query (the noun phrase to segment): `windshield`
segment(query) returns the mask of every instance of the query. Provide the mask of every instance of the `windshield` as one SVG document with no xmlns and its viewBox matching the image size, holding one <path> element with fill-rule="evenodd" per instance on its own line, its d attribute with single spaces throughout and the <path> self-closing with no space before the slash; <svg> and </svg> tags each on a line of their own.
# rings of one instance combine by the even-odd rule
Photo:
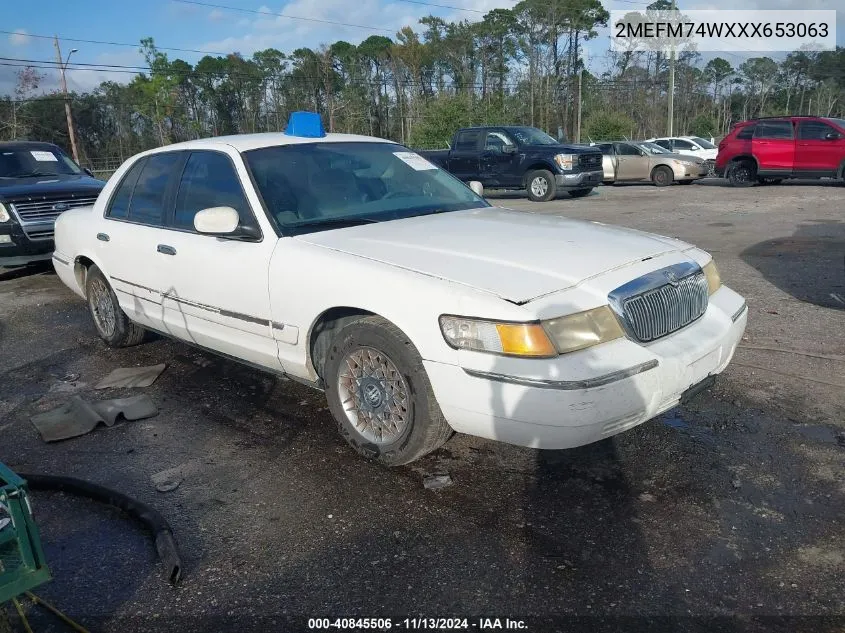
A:
<svg viewBox="0 0 845 633">
<path fill-rule="evenodd" d="M 536 128 L 530 127 L 520 127 L 507 130 L 513 134 L 521 145 L 557 145 L 560 143 L 555 138 Z"/>
<path fill-rule="evenodd" d="M 713 149 L 717 147 L 708 141 L 702 138 L 698 137 L 691 137 L 691 140 L 698 144 L 700 146 L 705 149 Z"/>
<path fill-rule="evenodd" d="M 391 143 L 357 142 L 308 143 L 268 147 L 243 153 L 267 209 L 283 234 L 294 234 L 341 225 L 392 220 L 419 215 L 486 207 L 491 206 L 460 181 L 403 146 Z"/>
<path fill-rule="evenodd" d="M 666 154 L 670 153 L 668 150 L 655 143 L 651 142 L 643 142 L 636 144 L 650 154 Z"/>
<path fill-rule="evenodd" d="M 0 149 L 0 178 L 12 178 L 65 175 L 73 175 L 82 173 L 80 168 L 65 154 L 57 148 L 42 148 L 36 150 L 20 149 Z"/>
</svg>

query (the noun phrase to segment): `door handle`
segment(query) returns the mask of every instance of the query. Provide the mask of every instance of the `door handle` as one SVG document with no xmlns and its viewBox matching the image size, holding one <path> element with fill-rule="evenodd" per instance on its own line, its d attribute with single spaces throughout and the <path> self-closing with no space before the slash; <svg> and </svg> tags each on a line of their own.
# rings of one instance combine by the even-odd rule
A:
<svg viewBox="0 0 845 633">
<path fill-rule="evenodd" d="M 104 233 L 97 233 L 96 238 L 101 241 L 108 242 L 110 239 L 109 235 Z"/>
<path fill-rule="evenodd" d="M 159 244 L 157 247 L 157 252 L 168 255 L 176 255 L 176 249 L 169 245 Z"/>
<path fill-rule="evenodd" d="M 798 143 L 799 146 L 809 146 L 812 144 L 806 143 Z"/>
</svg>

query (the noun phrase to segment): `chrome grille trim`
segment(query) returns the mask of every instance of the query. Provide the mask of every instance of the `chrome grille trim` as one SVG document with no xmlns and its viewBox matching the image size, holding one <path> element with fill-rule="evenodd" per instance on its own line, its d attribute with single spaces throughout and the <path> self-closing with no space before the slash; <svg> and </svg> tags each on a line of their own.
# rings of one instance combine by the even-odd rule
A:
<svg viewBox="0 0 845 633">
<path fill-rule="evenodd" d="M 682 262 L 647 274 L 612 291 L 608 297 L 611 307 L 619 318 L 626 332 L 631 338 L 644 343 L 653 341 L 677 331 L 703 316 L 709 301 L 709 290 L 706 278 L 699 265 L 693 262 Z"/>
<path fill-rule="evenodd" d="M 10 202 L 9 205 L 21 224 L 40 222 L 54 221 L 65 210 L 87 206 L 93 206 L 97 198 L 96 195 L 77 198 L 69 198 L 65 197 L 53 199 L 18 201 Z M 60 209 L 54 209 L 55 205 L 60 205 Z"/>
</svg>

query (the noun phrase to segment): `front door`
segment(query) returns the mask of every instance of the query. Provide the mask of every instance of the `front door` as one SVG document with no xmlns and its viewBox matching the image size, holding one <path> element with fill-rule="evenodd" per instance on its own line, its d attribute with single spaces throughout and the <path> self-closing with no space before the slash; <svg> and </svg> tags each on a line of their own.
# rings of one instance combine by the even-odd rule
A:
<svg viewBox="0 0 845 633">
<path fill-rule="evenodd" d="M 795 155 L 795 142 L 793 132 L 793 125 L 791 120 L 762 120 L 756 125 L 752 142 L 752 152 L 758 162 L 758 171 L 767 172 L 790 174 L 793 170 Z"/>
<path fill-rule="evenodd" d="M 517 172 L 518 155 L 514 152 L 508 153 L 505 148 L 517 149 L 514 142 L 504 131 L 495 130 L 487 132 L 485 144 L 480 159 L 480 181 L 486 186 L 520 186 L 521 179 Z"/>
<path fill-rule="evenodd" d="M 617 164 L 616 179 L 627 181 L 643 180 L 649 178 L 649 162 L 648 157 L 644 155 L 644 152 L 635 146 L 628 143 L 615 143 L 615 148 L 617 159 Z"/>
<path fill-rule="evenodd" d="M 220 151 L 190 151 L 174 196 L 174 203 L 162 241 L 166 251 L 164 283 L 161 288 L 164 324 L 168 333 L 205 347 L 271 369 L 280 370 L 270 308 L 268 273 L 270 260 L 277 238 L 268 226 L 261 227 L 253 210 L 261 207 L 253 191 L 249 198 L 240 183 L 250 181 L 237 152 L 231 155 Z M 202 209 L 220 206 L 230 207 L 238 211 L 241 225 L 258 226 L 263 232 L 262 238 L 255 240 L 204 235 L 194 230 L 194 216 Z"/>
<path fill-rule="evenodd" d="M 845 160 L 845 133 L 822 121 L 803 120 L 798 123 L 798 136 L 796 148 L 794 172 L 797 176 L 803 172 L 817 175 L 821 174 L 835 176 Z"/>
<path fill-rule="evenodd" d="M 460 131 L 457 135 L 454 147 L 450 149 L 448 164 L 448 171 L 461 180 L 466 182 L 478 179 L 480 167 L 479 159 L 485 136 L 484 130 L 474 129 Z"/>
</svg>

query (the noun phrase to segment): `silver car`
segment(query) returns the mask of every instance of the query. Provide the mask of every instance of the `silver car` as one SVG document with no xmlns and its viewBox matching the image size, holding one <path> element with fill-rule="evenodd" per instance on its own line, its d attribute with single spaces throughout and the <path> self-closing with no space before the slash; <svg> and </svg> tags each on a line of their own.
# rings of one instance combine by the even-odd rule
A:
<svg viewBox="0 0 845 633">
<path fill-rule="evenodd" d="M 708 171 L 705 161 L 696 157 L 671 153 L 652 142 L 614 141 L 594 143 L 603 153 L 603 178 L 605 183 L 622 182 L 640 182 L 649 181 L 658 186 L 667 186 L 673 183 L 688 184 L 707 175 Z"/>
</svg>

